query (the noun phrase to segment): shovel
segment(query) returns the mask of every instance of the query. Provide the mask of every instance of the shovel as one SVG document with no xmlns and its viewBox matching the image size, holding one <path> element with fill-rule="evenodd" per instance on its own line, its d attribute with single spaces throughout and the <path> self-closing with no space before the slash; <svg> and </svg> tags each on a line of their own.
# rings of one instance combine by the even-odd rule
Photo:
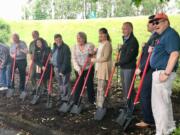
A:
<svg viewBox="0 0 180 135">
<path fill-rule="evenodd" d="M 76 90 L 77 84 L 78 84 L 81 77 L 84 71 L 89 60 L 89 58 L 87 57 L 82 69 L 81 72 L 76 81 L 70 94 L 70 96 L 68 100 L 68 102 L 64 102 L 60 107 L 58 110 L 60 112 L 66 113 L 67 112 L 70 110 L 73 104 L 73 101 L 71 101 Z"/>
<path fill-rule="evenodd" d="M 79 100 L 77 106 L 75 103 L 73 106 L 70 112 L 71 113 L 76 114 L 80 114 L 83 108 L 83 104 L 81 104 L 82 99 L 85 91 L 86 89 L 85 90 L 86 85 L 89 75 L 94 63 L 92 61 L 91 63 L 86 76 L 85 79 L 81 92 Z"/>
<path fill-rule="evenodd" d="M 138 87 L 138 91 L 136 95 L 135 100 L 134 102 L 132 111 L 128 110 L 128 104 L 127 107 L 125 110 L 120 110 L 120 113 L 117 119 L 116 118 L 116 122 L 122 126 L 124 131 L 126 131 L 126 130 L 134 119 L 136 117 L 132 115 L 134 114 L 133 113 L 135 106 L 137 103 L 142 87 L 142 85 L 144 80 L 145 74 L 146 76 L 147 67 L 148 67 L 151 54 L 152 53 L 149 53 L 145 66 L 142 77 L 140 81 L 140 83 Z M 127 102 L 130 101 L 130 96 L 126 97 L 128 98 Z M 134 84 L 135 79 L 130 83 L 133 84 Z"/>
<path fill-rule="evenodd" d="M 26 91 L 28 82 L 29 81 L 32 70 L 34 62 L 34 59 L 31 63 L 28 75 L 26 79 L 25 88 L 25 90 L 21 93 L 20 98 L 23 102 L 24 101 L 27 95 L 27 91 L 26 93 L 27 89 Z"/>
<path fill-rule="evenodd" d="M 13 59 L 12 71 L 11 80 L 11 88 L 9 89 L 8 90 L 6 94 L 6 97 L 9 98 L 13 96 L 14 92 L 13 83 L 15 72 L 16 58 L 16 53 L 18 52 L 15 52 L 15 55 Z M 17 50 L 16 49 L 16 51 L 17 51 Z"/>
<path fill-rule="evenodd" d="M 51 64 L 50 78 L 48 85 L 48 96 L 46 106 L 47 110 L 48 109 L 52 108 L 52 99 L 51 95 L 52 91 L 52 85 L 53 71 L 53 67 Z"/>
<path fill-rule="evenodd" d="M 107 108 L 103 107 L 104 108 L 98 107 L 95 113 L 94 118 L 96 120 L 102 120 L 104 117 L 107 111 Z M 115 72 L 116 67 L 114 65 L 111 72 L 111 74 L 108 80 L 108 84 L 106 88 L 104 97 L 106 101 L 111 85 L 111 82 L 114 74 Z M 120 53 L 118 53 L 116 57 L 116 61 L 118 61 L 120 56 Z"/>
<path fill-rule="evenodd" d="M 44 69 L 39 81 L 38 80 L 38 84 L 36 90 L 36 94 L 34 95 L 32 101 L 31 99 L 31 104 L 33 104 L 33 105 L 37 103 L 40 97 L 40 92 L 41 94 L 40 90 L 40 86 L 42 82 L 46 69 L 51 56 L 51 54 L 49 54 L 45 64 L 45 69 Z"/>
</svg>

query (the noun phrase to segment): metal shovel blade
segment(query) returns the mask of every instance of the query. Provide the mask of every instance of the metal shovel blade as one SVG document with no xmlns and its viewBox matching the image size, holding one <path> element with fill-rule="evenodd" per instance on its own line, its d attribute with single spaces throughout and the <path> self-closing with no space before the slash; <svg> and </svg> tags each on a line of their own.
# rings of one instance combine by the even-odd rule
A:
<svg viewBox="0 0 180 135">
<path fill-rule="evenodd" d="M 73 105 L 72 109 L 71 109 L 70 113 L 75 114 L 80 114 L 83 108 L 83 105 L 81 104 L 79 105 Z"/>
<path fill-rule="evenodd" d="M 105 108 L 97 108 L 96 112 L 94 116 L 94 119 L 99 121 L 103 119 L 107 111 L 107 109 Z"/>
<path fill-rule="evenodd" d="M 39 95 L 34 95 L 32 101 L 31 99 L 31 104 L 34 105 L 37 103 L 40 97 Z"/>
<path fill-rule="evenodd" d="M 128 117 L 126 117 L 126 122 L 124 123 L 123 130 L 126 131 L 126 130 L 134 119 L 135 117 L 131 115 L 128 115 Z"/>
<path fill-rule="evenodd" d="M 9 89 L 6 94 L 6 97 L 9 98 L 13 96 L 14 92 L 14 90 L 13 89 Z"/>
<path fill-rule="evenodd" d="M 52 101 L 50 101 L 46 103 L 46 107 L 47 109 L 51 109 L 53 104 L 52 105 Z"/>
<path fill-rule="evenodd" d="M 127 116 L 128 116 L 126 109 L 122 109 L 121 108 L 120 113 L 117 119 L 116 120 L 117 123 L 121 126 L 123 126 L 125 124 Z"/>
<path fill-rule="evenodd" d="M 60 112 L 67 113 L 71 108 L 73 104 L 73 102 L 68 102 L 70 103 L 63 103 L 58 110 Z"/>
<path fill-rule="evenodd" d="M 19 99 L 20 98 L 23 102 L 24 101 L 27 95 L 27 92 L 23 91 L 20 95 Z"/>
</svg>

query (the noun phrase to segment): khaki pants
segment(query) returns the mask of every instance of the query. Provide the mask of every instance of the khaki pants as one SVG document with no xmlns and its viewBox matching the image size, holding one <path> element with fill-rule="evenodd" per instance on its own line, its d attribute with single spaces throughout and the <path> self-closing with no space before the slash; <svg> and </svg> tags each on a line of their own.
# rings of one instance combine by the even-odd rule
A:
<svg viewBox="0 0 180 135">
<path fill-rule="evenodd" d="M 173 118 L 172 103 L 171 104 L 172 85 L 174 78 L 175 80 L 176 73 L 172 72 L 167 81 L 163 82 L 161 82 L 159 81 L 159 77 L 160 73 L 165 72 L 162 70 L 157 71 L 153 72 L 152 89 L 152 96 L 151 98 L 153 115 L 155 120 L 156 128 L 156 135 L 169 135 L 175 128 L 175 122 Z"/>
<path fill-rule="evenodd" d="M 107 81 L 105 80 L 98 79 L 97 93 L 96 106 L 102 108 L 104 103 L 104 96 L 107 83 Z"/>
</svg>

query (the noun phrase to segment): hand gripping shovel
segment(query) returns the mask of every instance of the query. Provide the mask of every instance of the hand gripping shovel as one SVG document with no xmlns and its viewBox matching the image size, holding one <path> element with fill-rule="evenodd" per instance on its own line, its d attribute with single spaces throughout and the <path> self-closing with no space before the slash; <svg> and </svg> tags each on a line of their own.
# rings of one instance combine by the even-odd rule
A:
<svg viewBox="0 0 180 135">
<path fill-rule="evenodd" d="M 85 79 L 82 90 L 81 91 L 80 97 L 77 105 L 74 104 L 70 112 L 71 113 L 76 114 L 80 114 L 83 108 L 83 105 L 81 103 L 84 93 L 86 89 L 85 90 L 86 85 L 89 75 L 94 63 L 92 61 L 91 63 L 86 76 Z"/>
<path fill-rule="evenodd" d="M 68 102 L 64 102 L 60 107 L 58 110 L 60 112 L 66 113 L 67 112 L 70 110 L 73 104 L 73 102 L 71 101 L 74 94 L 76 90 L 77 84 L 78 84 L 81 77 L 84 71 L 89 60 L 89 58 L 87 57 L 82 69 L 79 76 L 78 77 L 76 81 L 70 94 L 70 96 L 68 100 Z"/>
<path fill-rule="evenodd" d="M 12 88 L 13 87 L 13 83 L 15 72 L 16 58 L 16 53 L 15 51 L 15 55 L 13 59 L 12 71 L 11 78 L 11 87 L 7 92 L 6 95 L 7 99 L 8 98 L 12 97 L 14 92 L 14 88 Z"/>
<path fill-rule="evenodd" d="M 21 93 L 20 98 L 23 102 L 24 101 L 27 95 L 27 91 L 26 93 L 27 89 L 27 85 L 30 78 L 30 77 L 32 70 L 34 62 L 34 59 L 31 63 L 28 75 L 26 79 L 25 88 L 25 90 Z"/>
<path fill-rule="evenodd" d="M 51 95 L 52 91 L 52 85 L 53 71 L 53 67 L 51 64 L 50 77 L 48 85 L 48 97 L 46 105 L 47 110 L 48 109 L 52 108 L 52 99 Z"/>
<path fill-rule="evenodd" d="M 124 109 L 120 109 L 120 111 L 119 115 L 116 120 L 117 123 L 121 126 L 123 126 L 126 122 L 127 118 L 129 118 L 128 115 L 129 115 L 128 110 L 128 102 L 129 102 L 133 87 L 134 87 L 134 83 L 136 78 L 136 75 L 134 71 L 133 79 L 132 79 L 130 87 L 128 93 L 127 102 L 126 100 L 127 104 L 126 102 L 126 107 Z M 142 53 L 141 53 L 137 63 L 136 65 L 136 69 L 140 68 L 139 67 L 142 56 Z"/>
<path fill-rule="evenodd" d="M 142 83 L 143 85 L 144 78 L 146 74 L 146 72 L 148 67 L 151 54 L 152 53 L 149 53 L 145 66 L 142 77 L 139 84 L 138 89 L 138 91 L 136 95 L 133 107 L 132 112 L 126 112 L 128 113 L 124 116 L 123 121 L 124 119 L 124 123 L 121 123 L 123 127 L 124 132 L 127 128 L 128 128 L 132 121 L 135 117 L 134 118 L 133 113 L 135 106 L 136 105 L 139 98 L 140 93 L 142 88 Z"/>
<path fill-rule="evenodd" d="M 97 108 L 96 113 L 95 111 L 94 119 L 97 120 L 102 120 L 104 117 L 106 113 L 107 109 L 108 108 L 102 107 L 104 108 Z M 110 76 L 108 80 L 108 84 L 106 88 L 104 97 L 105 99 L 103 100 L 106 100 L 111 86 L 111 82 L 114 74 L 115 72 L 116 67 L 114 66 L 113 66 Z M 118 61 L 120 54 L 121 53 L 118 53 L 116 59 L 116 61 Z"/>
<path fill-rule="evenodd" d="M 45 69 L 44 69 L 39 81 L 38 82 L 36 90 L 36 94 L 34 95 L 32 101 L 31 99 L 31 104 L 34 104 L 32 105 L 36 104 L 40 97 L 40 88 L 44 75 L 49 61 L 51 56 L 51 54 L 49 54 L 45 64 Z"/>
</svg>

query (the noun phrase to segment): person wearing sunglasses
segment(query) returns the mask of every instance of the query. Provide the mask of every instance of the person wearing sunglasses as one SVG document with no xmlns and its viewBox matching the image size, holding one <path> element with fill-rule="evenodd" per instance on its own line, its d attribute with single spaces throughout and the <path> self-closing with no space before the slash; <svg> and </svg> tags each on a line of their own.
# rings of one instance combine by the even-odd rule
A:
<svg viewBox="0 0 180 135">
<path fill-rule="evenodd" d="M 151 103 L 151 97 L 152 79 L 152 73 L 153 71 L 149 64 L 147 69 L 145 77 L 143 82 L 142 87 L 140 98 L 140 103 L 143 116 L 143 120 L 141 122 L 137 123 L 136 124 L 137 127 L 145 128 L 151 126 L 149 125 L 154 125 L 154 120 L 152 112 Z M 152 33 L 149 39 L 146 43 L 143 44 L 142 51 L 142 57 L 140 63 L 140 67 L 135 71 L 136 75 L 140 75 L 142 78 L 142 74 L 145 68 L 145 63 L 146 65 L 147 59 L 149 54 L 148 51 L 149 46 L 153 46 L 154 44 L 154 42 L 158 34 L 154 31 L 155 28 L 153 24 L 153 20 L 155 16 L 156 15 L 152 15 L 148 18 L 149 20 L 147 24 L 147 31 L 151 33 Z"/>
<path fill-rule="evenodd" d="M 153 21 L 153 25 L 154 23 L 155 30 L 160 36 L 156 42 L 156 44 L 152 52 L 152 55 L 150 61 L 150 65 L 154 70 L 152 77 L 152 93 L 151 98 L 153 115 L 155 120 L 156 130 L 156 135 L 167 135 L 171 134 L 174 130 L 176 128 L 175 123 L 173 116 L 172 103 L 171 104 L 172 84 L 174 79 L 175 79 L 178 66 L 178 62 L 180 47 L 180 38 L 178 33 L 170 26 L 170 22 L 167 15 L 164 13 L 157 13 L 154 18 Z"/>
</svg>

